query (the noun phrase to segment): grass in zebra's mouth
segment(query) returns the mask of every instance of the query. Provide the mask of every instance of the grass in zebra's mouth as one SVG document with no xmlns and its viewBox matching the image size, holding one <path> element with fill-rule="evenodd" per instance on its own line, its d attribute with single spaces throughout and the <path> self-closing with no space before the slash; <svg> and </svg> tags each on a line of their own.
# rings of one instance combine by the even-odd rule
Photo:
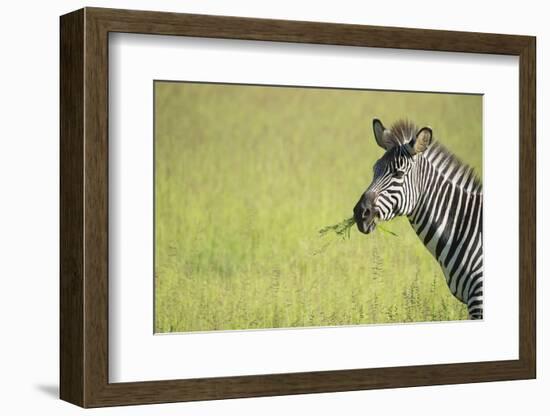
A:
<svg viewBox="0 0 550 416">
<path fill-rule="evenodd" d="M 318 231 L 321 238 L 326 237 L 330 235 L 334 234 L 336 238 L 334 239 L 330 239 L 325 243 L 323 244 L 321 248 L 314 251 L 312 255 L 316 256 L 325 252 L 331 244 L 339 239 L 344 240 L 349 240 L 351 237 L 351 231 L 356 222 L 353 216 L 335 224 L 324 227 Z M 377 229 L 378 229 L 395 237 L 399 236 L 397 234 L 380 225 L 377 219 L 375 219 Z"/>
<path fill-rule="evenodd" d="M 325 236 L 332 232 L 337 236 L 343 239 L 349 239 L 351 235 L 351 229 L 355 224 L 355 220 L 352 216 L 336 224 L 327 226 L 319 230 L 319 233 L 321 237 Z M 398 235 L 390 230 L 382 226 L 377 221 L 376 225 L 378 229 L 393 236 L 397 237 Z"/>
<path fill-rule="evenodd" d="M 343 239 L 350 239 L 351 229 L 355 223 L 355 219 L 352 217 L 349 218 L 344 220 L 339 223 L 327 226 L 319 230 L 320 236 L 324 236 L 332 232 Z"/>
</svg>

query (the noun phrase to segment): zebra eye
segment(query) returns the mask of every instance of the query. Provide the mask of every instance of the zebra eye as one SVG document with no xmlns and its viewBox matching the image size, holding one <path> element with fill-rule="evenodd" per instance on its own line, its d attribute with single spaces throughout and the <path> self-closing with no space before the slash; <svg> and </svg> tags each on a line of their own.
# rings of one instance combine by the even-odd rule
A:
<svg viewBox="0 0 550 416">
<path fill-rule="evenodd" d="M 394 177 L 399 179 L 403 177 L 405 173 L 404 171 L 398 170 L 393 173 L 393 175 Z"/>
</svg>

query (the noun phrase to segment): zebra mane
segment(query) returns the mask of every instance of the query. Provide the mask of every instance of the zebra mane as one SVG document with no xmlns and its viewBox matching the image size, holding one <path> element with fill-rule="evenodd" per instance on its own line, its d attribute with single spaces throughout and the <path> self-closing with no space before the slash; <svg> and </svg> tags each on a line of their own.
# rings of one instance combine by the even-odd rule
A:
<svg viewBox="0 0 550 416">
<path fill-rule="evenodd" d="M 482 183 L 473 169 L 468 165 L 463 162 L 455 155 L 441 144 L 434 141 L 422 155 L 427 160 L 448 180 L 461 188 L 465 191 L 471 193 L 482 193 Z"/>
<path fill-rule="evenodd" d="M 417 129 L 416 125 L 409 120 L 401 119 L 396 122 L 390 127 L 388 137 L 395 145 L 399 146 L 407 143 L 411 141 L 416 135 Z"/>
<path fill-rule="evenodd" d="M 422 155 L 426 159 L 448 180 L 460 187 L 466 192 L 475 193 L 482 193 L 482 185 L 480 180 L 474 170 L 468 165 L 463 162 L 450 151 L 441 144 L 437 142 L 433 142 Z M 418 130 L 417 126 L 409 120 L 402 119 L 394 123 L 389 130 L 389 139 L 398 146 L 408 143 L 415 138 Z"/>
</svg>

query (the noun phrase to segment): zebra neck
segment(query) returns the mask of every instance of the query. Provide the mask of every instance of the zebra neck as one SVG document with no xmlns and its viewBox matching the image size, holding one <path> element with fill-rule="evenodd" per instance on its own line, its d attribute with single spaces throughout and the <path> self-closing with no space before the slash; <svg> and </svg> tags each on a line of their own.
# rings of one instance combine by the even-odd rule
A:
<svg viewBox="0 0 550 416">
<path fill-rule="evenodd" d="M 470 317 L 482 317 L 483 254 L 482 247 L 482 209 L 483 205 L 481 185 L 470 168 L 460 163 L 448 152 L 437 147 L 432 151 L 428 150 L 418 161 L 415 181 L 418 200 L 408 219 L 419 237 L 438 262 L 443 270 L 449 290 L 456 298 L 467 304 Z"/>
<path fill-rule="evenodd" d="M 427 248 L 438 261 L 444 269 L 452 266 L 453 254 L 461 237 L 459 230 L 464 228 L 464 222 L 471 213 L 465 210 L 475 204 L 471 201 L 478 195 L 462 185 L 460 181 L 449 180 L 449 173 L 433 163 L 427 158 L 423 158 L 419 164 L 418 179 L 420 184 L 418 201 L 413 211 L 408 217 L 412 227 Z"/>
</svg>

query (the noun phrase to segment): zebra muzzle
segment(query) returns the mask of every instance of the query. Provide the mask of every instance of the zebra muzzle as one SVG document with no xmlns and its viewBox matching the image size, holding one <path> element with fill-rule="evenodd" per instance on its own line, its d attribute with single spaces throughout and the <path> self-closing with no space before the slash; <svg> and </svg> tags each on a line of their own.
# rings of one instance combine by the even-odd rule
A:
<svg viewBox="0 0 550 416">
<path fill-rule="evenodd" d="M 354 208 L 354 217 L 358 230 L 363 233 L 367 234 L 371 232 L 375 229 L 376 225 L 375 220 L 376 219 L 374 207 L 368 202 L 368 197 L 366 201 L 365 198 L 361 198 Z"/>
<path fill-rule="evenodd" d="M 365 221 L 357 222 L 357 226 L 359 231 L 365 234 L 368 234 L 372 232 L 376 227 L 376 222 L 373 220 L 369 222 Z"/>
</svg>

